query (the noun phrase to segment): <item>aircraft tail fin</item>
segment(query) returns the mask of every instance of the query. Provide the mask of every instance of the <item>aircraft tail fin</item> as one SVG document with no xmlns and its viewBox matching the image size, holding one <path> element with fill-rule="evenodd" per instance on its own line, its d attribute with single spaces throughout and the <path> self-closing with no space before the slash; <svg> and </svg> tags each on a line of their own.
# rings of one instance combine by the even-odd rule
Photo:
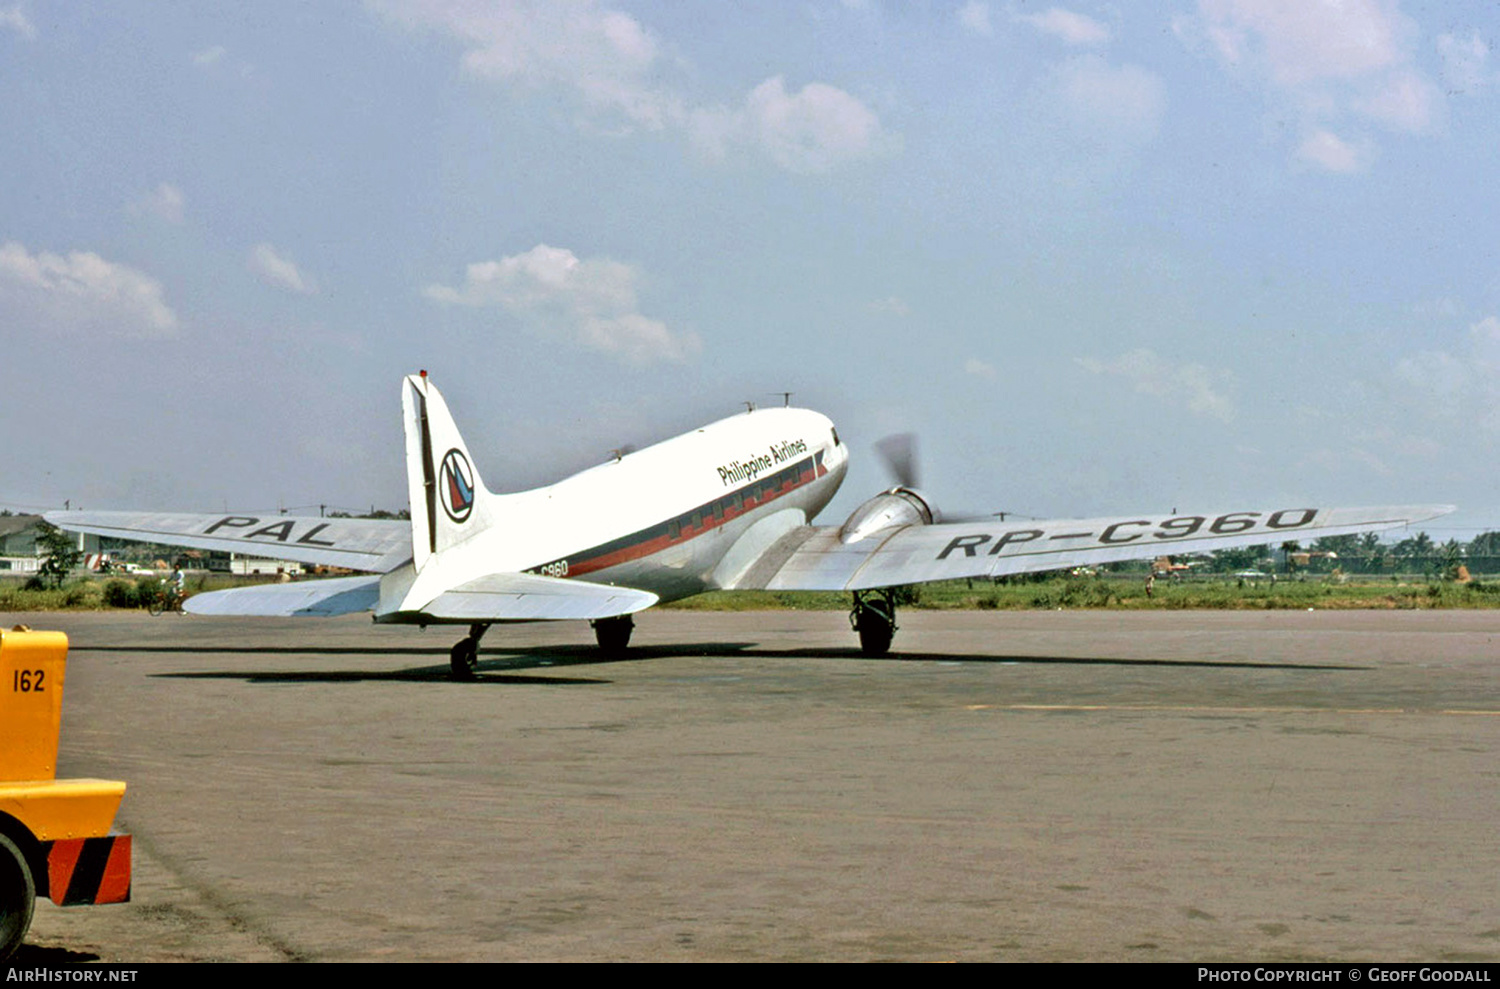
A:
<svg viewBox="0 0 1500 989">
<path fill-rule="evenodd" d="M 403 384 L 403 411 L 414 568 L 419 572 L 431 556 L 463 542 L 492 524 L 493 495 L 485 488 L 443 398 L 424 372 L 406 377 Z"/>
</svg>

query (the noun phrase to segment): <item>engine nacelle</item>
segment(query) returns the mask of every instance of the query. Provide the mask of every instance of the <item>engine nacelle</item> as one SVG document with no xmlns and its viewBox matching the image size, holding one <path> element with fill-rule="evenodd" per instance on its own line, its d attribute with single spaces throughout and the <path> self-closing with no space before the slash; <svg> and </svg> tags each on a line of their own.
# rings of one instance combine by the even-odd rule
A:
<svg viewBox="0 0 1500 989">
<path fill-rule="evenodd" d="M 931 524 L 941 520 L 937 508 L 919 490 L 903 487 L 896 487 L 867 501 L 853 512 L 840 530 L 840 541 L 845 544 L 853 543 L 880 531 L 894 527 Z"/>
</svg>

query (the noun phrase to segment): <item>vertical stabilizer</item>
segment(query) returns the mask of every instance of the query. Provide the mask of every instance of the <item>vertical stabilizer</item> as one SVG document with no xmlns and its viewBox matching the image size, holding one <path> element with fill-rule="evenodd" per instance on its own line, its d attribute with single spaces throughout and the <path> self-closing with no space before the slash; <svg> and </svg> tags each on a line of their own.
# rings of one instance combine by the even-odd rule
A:
<svg viewBox="0 0 1500 989">
<path fill-rule="evenodd" d="M 414 568 L 420 572 L 430 556 L 462 543 L 490 525 L 493 497 L 485 488 L 443 398 L 424 372 L 406 377 L 403 384 L 403 409 Z"/>
</svg>

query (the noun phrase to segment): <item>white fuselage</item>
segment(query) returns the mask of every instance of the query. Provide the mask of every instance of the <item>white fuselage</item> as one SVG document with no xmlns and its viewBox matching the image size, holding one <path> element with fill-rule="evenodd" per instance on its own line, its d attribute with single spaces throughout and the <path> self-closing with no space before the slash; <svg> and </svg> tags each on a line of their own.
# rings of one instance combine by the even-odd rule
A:
<svg viewBox="0 0 1500 989">
<path fill-rule="evenodd" d="M 647 590 L 667 601 L 730 585 L 782 534 L 811 520 L 833 498 L 847 470 L 847 452 L 827 417 L 806 409 L 776 408 L 740 414 L 619 458 L 542 488 L 506 495 L 482 492 L 493 523 L 426 561 L 419 575 L 408 565 L 383 578 L 377 620 L 421 621 L 412 603 L 494 572 L 525 572 Z"/>
</svg>

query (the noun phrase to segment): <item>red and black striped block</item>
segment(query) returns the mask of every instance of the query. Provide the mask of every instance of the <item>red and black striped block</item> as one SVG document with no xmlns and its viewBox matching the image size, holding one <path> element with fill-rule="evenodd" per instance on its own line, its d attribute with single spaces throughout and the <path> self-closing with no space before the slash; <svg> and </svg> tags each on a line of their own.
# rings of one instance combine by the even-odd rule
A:
<svg viewBox="0 0 1500 989">
<path fill-rule="evenodd" d="M 130 898 L 131 874 L 131 835 L 113 834 L 102 837 L 59 840 L 47 843 L 48 895 L 53 902 L 61 906 L 128 902 Z"/>
</svg>

